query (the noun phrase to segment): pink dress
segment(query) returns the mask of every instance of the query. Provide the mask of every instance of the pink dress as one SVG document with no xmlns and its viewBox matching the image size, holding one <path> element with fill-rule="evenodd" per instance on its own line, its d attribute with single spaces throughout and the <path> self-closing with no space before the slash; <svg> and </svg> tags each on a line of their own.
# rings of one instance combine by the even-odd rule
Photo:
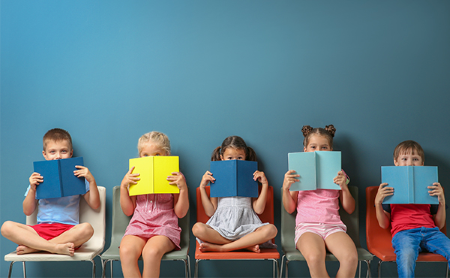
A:
<svg viewBox="0 0 450 278">
<path fill-rule="evenodd" d="M 150 194 L 146 195 L 138 195 L 136 198 L 136 207 L 132 218 L 126 230 L 124 235 L 133 235 L 148 239 L 154 236 L 161 235 L 168 237 L 176 246 L 176 250 L 180 250 L 180 237 L 181 229 L 178 225 L 178 218 L 174 211 L 174 199 L 173 194 Z"/>
</svg>

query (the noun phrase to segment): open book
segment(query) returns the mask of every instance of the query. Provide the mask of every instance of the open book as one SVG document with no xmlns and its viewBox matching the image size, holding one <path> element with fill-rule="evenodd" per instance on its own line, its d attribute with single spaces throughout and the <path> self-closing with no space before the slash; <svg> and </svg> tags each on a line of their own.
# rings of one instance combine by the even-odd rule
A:
<svg viewBox="0 0 450 278">
<path fill-rule="evenodd" d="M 381 166 L 382 178 L 382 183 L 388 183 L 388 187 L 394 187 L 394 195 L 385 197 L 383 204 L 439 204 L 438 197 L 436 196 L 430 196 L 428 192 L 429 191 L 428 186 L 434 185 L 432 184 L 438 181 L 438 167 L 434 166 Z"/>
<path fill-rule="evenodd" d="M 39 199 L 56 198 L 83 194 L 87 193 L 84 176 L 79 178 L 74 175 L 74 171 L 77 170 L 76 165 L 80 166 L 84 166 L 82 156 L 73 158 L 53 160 L 39 161 L 34 162 L 34 171 L 40 174 L 43 178 L 43 182 L 36 187 L 36 198 Z"/>
<path fill-rule="evenodd" d="M 316 151 L 314 152 L 308 152 L 288 153 L 288 164 L 289 170 L 294 170 L 300 175 L 299 182 L 296 182 L 291 185 L 290 191 L 314 190 L 317 189 L 326 189 L 341 190 L 340 186 L 334 183 L 334 179 L 338 174 L 341 169 L 341 151 Z"/>
<path fill-rule="evenodd" d="M 179 193 L 179 188 L 175 185 L 170 185 L 167 177 L 172 175 L 173 172 L 179 172 L 179 156 L 149 156 L 129 160 L 129 168 L 135 167 L 132 173 L 138 173 L 140 180 L 134 185 L 130 185 L 129 190 L 129 195 L 132 196 L 136 195 L 153 194 Z"/>
<path fill-rule="evenodd" d="M 210 183 L 210 197 L 230 197 L 234 196 L 249 197 L 258 197 L 258 182 L 253 180 L 253 174 L 257 169 L 257 161 L 233 160 L 226 160 L 222 161 L 211 161 L 210 167 L 210 171 L 215 179 L 215 183 Z"/>
</svg>

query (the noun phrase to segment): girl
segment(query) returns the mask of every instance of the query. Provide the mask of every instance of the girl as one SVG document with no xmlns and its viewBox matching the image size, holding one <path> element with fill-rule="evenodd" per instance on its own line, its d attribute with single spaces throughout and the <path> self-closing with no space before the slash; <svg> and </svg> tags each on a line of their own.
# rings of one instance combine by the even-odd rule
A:
<svg viewBox="0 0 450 278">
<path fill-rule="evenodd" d="M 276 236 L 277 230 L 274 225 L 267 223 L 262 223 L 256 213 L 261 214 L 264 210 L 266 202 L 268 186 L 268 182 L 263 172 L 257 171 L 253 174 L 253 179 L 259 181 L 262 185 L 262 189 L 258 198 L 242 197 L 238 197 L 208 198 L 205 188 L 209 182 L 214 183 L 215 179 L 212 172 L 207 171 L 203 176 L 200 186 L 202 204 L 206 213 L 210 218 L 206 224 L 199 222 L 193 226 L 193 234 L 199 239 L 201 251 L 231 251 L 241 249 L 247 249 L 254 252 L 260 252 L 260 244 L 265 243 L 271 247 L 274 246 L 269 241 Z M 256 155 L 253 149 L 247 146 L 242 138 L 237 136 L 230 136 L 223 141 L 222 146 L 217 147 L 213 152 L 211 161 L 225 160 L 245 160 L 256 161 Z"/>
<path fill-rule="evenodd" d="M 356 272 L 358 260 L 356 248 L 353 241 L 346 233 L 346 227 L 340 219 L 339 212 L 339 200 L 345 210 L 350 214 L 355 210 L 355 201 L 349 191 L 347 184 L 347 177 L 344 171 L 339 171 L 334 179 L 334 183 L 338 184 L 342 190 L 331 190 L 321 189 L 306 191 L 289 191 L 292 184 L 299 181 L 298 176 L 292 169 L 285 174 L 283 185 L 283 205 L 287 212 L 292 213 L 297 209 L 295 238 L 296 246 L 306 259 L 310 272 L 311 277 L 329 277 L 325 265 L 325 260 L 326 250 L 328 250 L 340 261 L 340 267 L 336 277 L 354 277 Z M 332 124 L 323 128 L 313 128 L 305 125 L 302 129 L 304 136 L 304 152 L 325 151 L 332 151 L 333 138 L 336 130 Z"/>
<path fill-rule="evenodd" d="M 175 249 L 180 249 L 180 234 L 181 230 L 178 226 L 178 219 L 185 216 L 189 208 L 188 189 L 184 175 L 180 172 L 171 173 L 173 174 L 166 179 L 172 184 L 176 184 L 180 190 L 180 194 L 153 194 L 133 196 L 129 196 L 128 189 L 130 184 L 136 184 L 139 179 L 139 173 L 133 173 L 134 166 L 126 174 L 121 183 L 120 202 L 124 214 L 128 216 L 133 215 L 122 239 L 120 246 L 120 254 L 122 269 L 124 277 L 155 277 L 159 277 L 161 259 L 164 254 Z M 164 134 L 159 132 L 153 131 L 142 136 L 139 140 L 138 145 L 139 157 L 152 156 L 165 156 L 170 155 L 170 143 L 168 137 Z M 142 253 L 143 260 L 143 271 L 142 276 L 138 266 L 138 260 Z"/>
</svg>

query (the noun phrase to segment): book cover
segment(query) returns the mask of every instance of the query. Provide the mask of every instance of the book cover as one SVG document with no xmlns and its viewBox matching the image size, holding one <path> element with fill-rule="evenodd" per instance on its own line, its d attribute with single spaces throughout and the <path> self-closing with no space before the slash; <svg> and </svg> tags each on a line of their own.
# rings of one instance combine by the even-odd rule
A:
<svg viewBox="0 0 450 278">
<path fill-rule="evenodd" d="M 394 187 L 394 194 L 385 198 L 383 201 L 384 204 L 439 204 L 438 197 L 436 196 L 430 196 L 428 192 L 429 191 L 428 186 L 431 186 L 434 182 L 438 182 L 438 167 L 434 166 L 381 166 L 382 179 L 382 183 L 388 183 L 387 187 Z"/>
<path fill-rule="evenodd" d="M 210 183 L 210 197 L 230 197 L 237 196 L 258 198 L 258 182 L 253 180 L 253 174 L 257 169 L 257 161 L 233 160 L 225 160 L 223 161 L 211 161 L 210 167 L 210 171 L 215 179 L 215 183 Z"/>
<path fill-rule="evenodd" d="M 293 170 L 300 175 L 299 182 L 296 182 L 291 185 L 290 191 L 314 190 L 319 189 L 326 189 L 341 190 L 340 186 L 334 183 L 333 180 L 341 169 L 341 151 L 317 151 L 313 152 L 308 152 L 288 153 L 288 164 L 289 170 Z"/>
<path fill-rule="evenodd" d="M 44 181 L 37 186 L 36 191 L 36 199 L 56 198 L 77 195 L 82 195 L 86 193 L 85 177 L 78 178 L 74 175 L 74 171 L 77 170 L 76 165 L 84 166 L 83 159 L 82 157 L 76 157 L 72 158 L 55 160 L 39 161 L 34 162 L 34 172 L 38 173 L 42 176 Z"/>
<path fill-rule="evenodd" d="M 179 172 L 179 156 L 149 156 L 147 157 L 135 158 L 129 160 L 129 168 L 135 167 L 132 173 L 138 173 L 140 180 L 134 185 L 130 185 L 129 190 L 129 195 L 131 196 L 149 194 L 156 194 L 179 193 L 179 188 L 175 185 L 170 185 L 167 177 L 172 175 L 173 172 Z"/>
</svg>

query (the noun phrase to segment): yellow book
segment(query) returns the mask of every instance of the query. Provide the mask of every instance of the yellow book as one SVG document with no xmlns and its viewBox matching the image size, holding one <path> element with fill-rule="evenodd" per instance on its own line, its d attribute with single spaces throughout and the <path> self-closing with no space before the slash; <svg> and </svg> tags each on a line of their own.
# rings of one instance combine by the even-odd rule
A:
<svg viewBox="0 0 450 278">
<path fill-rule="evenodd" d="M 179 156 L 149 156 L 129 160 L 129 165 L 130 169 L 134 166 L 133 174 L 138 172 L 140 180 L 134 185 L 130 185 L 129 190 L 129 195 L 131 196 L 147 194 L 156 194 L 179 193 L 178 185 L 170 185 L 167 179 L 173 172 L 179 172 Z"/>
</svg>

